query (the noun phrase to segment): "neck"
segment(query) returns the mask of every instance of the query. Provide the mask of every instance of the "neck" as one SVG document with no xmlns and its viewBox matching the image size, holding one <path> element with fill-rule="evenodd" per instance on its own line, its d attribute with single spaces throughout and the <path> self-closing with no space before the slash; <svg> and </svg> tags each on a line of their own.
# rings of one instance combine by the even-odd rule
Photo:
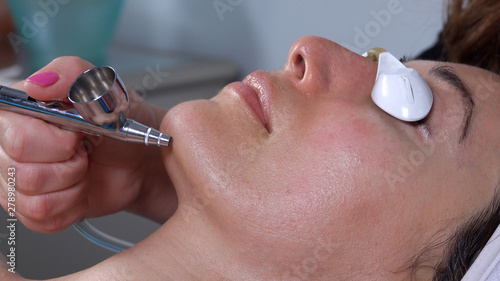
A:
<svg viewBox="0 0 500 281">
<path fill-rule="evenodd" d="M 177 211 L 161 228 L 132 248 L 117 255 L 93 268 L 99 275 L 92 275 L 86 274 L 81 280 L 198 280 L 340 280 L 352 279 L 361 280 L 403 280 L 401 274 L 386 274 L 382 277 L 366 269 L 365 274 L 359 275 L 359 259 L 355 259 L 358 266 L 353 269 L 345 252 L 337 248 L 338 244 L 327 240 L 321 240 L 311 248 L 302 253 L 295 247 L 287 247 L 287 250 L 269 245 L 268 249 L 257 248 L 261 241 L 254 241 L 250 238 L 245 238 L 246 246 L 231 242 L 231 237 L 222 236 L 222 227 L 218 226 L 193 209 L 189 211 L 183 209 L 181 204 Z M 258 243 L 253 246 L 247 246 L 253 242 Z M 286 240 L 285 236 L 280 240 Z"/>
<path fill-rule="evenodd" d="M 133 270 L 120 278 L 136 280 L 135 278 L 145 280 L 256 280 L 261 279 L 250 275 L 251 270 L 244 268 L 243 263 L 239 263 L 239 257 L 235 257 L 234 253 L 224 241 L 217 235 L 218 231 L 213 226 L 206 223 L 195 213 L 184 212 L 178 210 L 164 225 L 147 238 L 132 248 L 110 259 L 111 265 L 119 265 L 123 269 L 123 263 L 128 263 Z"/>
<path fill-rule="evenodd" d="M 270 249 L 258 249 L 257 245 L 252 246 L 244 245 L 233 240 L 224 233 L 222 229 L 193 208 L 187 210 L 181 205 L 175 215 L 157 231 L 140 244 L 138 250 L 142 254 L 134 254 L 133 260 L 141 260 L 145 267 L 159 274 L 155 278 L 160 280 L 275 280 L 299 278 L 301 280 L 308 279 L 313 276 L 321 276 L 319 267 L 313 275 L 306 266 L 302 269 L 302 262 L 310 256 L 303 257 L 297 260 L 288 258 L 294 255 L 287 253 L 283 253 L 281 258 L 272 257 L 263 253 Z M 249 244 L 263 242 L 248 238 L 243 239 Z M 323 249 L 319 254 L 326 256 L 328 251 Z"/>
</svg>

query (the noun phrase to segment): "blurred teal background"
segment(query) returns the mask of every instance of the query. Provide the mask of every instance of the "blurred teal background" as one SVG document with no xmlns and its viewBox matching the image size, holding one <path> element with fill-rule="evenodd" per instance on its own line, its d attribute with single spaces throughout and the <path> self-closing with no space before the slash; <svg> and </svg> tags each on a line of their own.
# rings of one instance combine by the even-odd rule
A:
<svg viewBox="0 0 500 281">
<path fill-rule="evenodd" d="M 17 29 L 17 36 L 13 37 L 14 48 L 19 52 L 19 58 L 24 66 L 27 66 L 29 72 L 35 71 L 47 64 L 56 57 L 69 55 L 81 57 L 97 65 L 102 65 L 106 63 L 106 55 L 114 34 L 123 4 L 123 0 L 52 0 L 48 1 L 30 0 L 7 0 Z"/>
</svg>

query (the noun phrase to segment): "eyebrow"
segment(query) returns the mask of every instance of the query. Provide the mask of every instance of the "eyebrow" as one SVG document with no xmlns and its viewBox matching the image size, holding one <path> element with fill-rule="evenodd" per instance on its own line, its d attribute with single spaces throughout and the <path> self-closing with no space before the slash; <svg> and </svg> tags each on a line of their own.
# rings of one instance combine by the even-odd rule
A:
<svg viewBox="0 0 500 281">
<path fill-rule="evenodd" d="M 446 65 L 436 65 L 428 72 L 432 75 L 446 82 L 456 90 L 461 95 L 464 106 L 465 115 L 464 116 L 464 120 L 462 126 L 462 131 L 461 135 L 459 139 L 459 144 L 466 140 L 472 117 L 474 106 L 474 102 L 470 91 L 457 74 L 456 75 L 453 67 Z"/>
</svg>

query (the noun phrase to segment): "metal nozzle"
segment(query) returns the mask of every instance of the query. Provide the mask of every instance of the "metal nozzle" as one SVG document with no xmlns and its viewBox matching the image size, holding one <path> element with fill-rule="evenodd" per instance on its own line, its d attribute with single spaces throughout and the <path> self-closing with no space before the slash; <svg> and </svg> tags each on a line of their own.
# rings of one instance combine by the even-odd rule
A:
<svg viewBox="0 0 500 281">
<path fill-rule="evenodd" d="M 124 137 L 123 140 L 128 142 L 141 143 L 141 142 L 146 145 L 150 145 L 162 147 L 168 147 L 171 142 L 171 137 L 167 135 L 162 133 L 154 128 L 148 127 L 131 119 L 128 119 L 127 122 L 118 133 L 123 134 Z"/>
</svg>

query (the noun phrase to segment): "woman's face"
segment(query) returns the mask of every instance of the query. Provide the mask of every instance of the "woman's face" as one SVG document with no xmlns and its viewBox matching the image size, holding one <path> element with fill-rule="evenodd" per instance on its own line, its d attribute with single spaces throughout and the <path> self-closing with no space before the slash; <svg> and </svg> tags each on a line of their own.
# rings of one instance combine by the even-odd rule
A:
<svg viewBox="0 0 500 281">
<path fill-rule="evenodd" d="M 412 61 L 405 64 L 419 71 L 434 93 L 434 105 L 425 122 L 417 123 L 402 122 L 386 114 L 373 103 L 370 96 L 378 65 L 323 38 L 303 37 L 291 47 L 286 65 L 282 70 L 270 73 L 259 71 L 250 74 L 243 82 L 227 85 L 213 100 L 188 102 L 171 109 L 165 119 L 161 128 L 173 136 L 173 149 L 166 152 L 166 164 L 179 194 L 179 212 L 185 219 L 197 221 L 201 218 L 230 245 L 234 245 L 234 256 L 252 260 L 262 270 L 280 270 L 284 277 L 304 278 L 319 275 L 325 270 L 337 269 L 347 274 L 354 272 L 388 274 L 397 274 L 428 244 L 445 239 L 464 219 L 487 205 L 499 180 L 500 108 L 500 78 L 486 71 L 462 65 L 447 64 L 425 61 Z M 450 70 L 460 78 L 472 95 L 473 105 L 459 86 Z"/>
</svg>

